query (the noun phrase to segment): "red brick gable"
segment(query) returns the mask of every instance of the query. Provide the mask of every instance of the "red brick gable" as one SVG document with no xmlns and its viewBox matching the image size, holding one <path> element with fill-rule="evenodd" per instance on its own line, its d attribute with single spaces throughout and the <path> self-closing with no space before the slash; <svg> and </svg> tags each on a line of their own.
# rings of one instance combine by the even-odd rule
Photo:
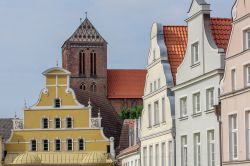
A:
<svg viewBox="0 0 250 166">
<path fill-rule="evenodd" d="M 107 74 L 108 97 L 109 99 L 114 98 L 131 98 L 129 99 L 136 98 L 141 98 L 144 94 L 144 87 L 146 76 L 147 71 L 142 69 L 143 70 L 135 69 L 108 69 Z"/>
</svg>

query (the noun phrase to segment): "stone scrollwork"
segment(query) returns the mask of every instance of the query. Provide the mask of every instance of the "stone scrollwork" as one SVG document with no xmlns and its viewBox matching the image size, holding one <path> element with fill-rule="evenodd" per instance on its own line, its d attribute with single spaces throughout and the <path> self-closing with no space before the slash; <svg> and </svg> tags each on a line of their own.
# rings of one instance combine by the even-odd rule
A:
<svg viewBox="0 0 250 166">
<path fill-rule="evenodd" d="M 21 119 L 13 119 L 13 129 L 16 130 L 23 129 L 23 120 Z"/>
<path fill-rule="evenodd" d="M 91 118 L 91 128 L 100 128 L 101 126 L 101 118 Z"/>
<path fill-rule="evenodd" d="M 44 88 L 42 92 L 44 92 L 42 93 L 47 95 L 48 93 L 48 89 L 46 88 Z"/>
</svg>

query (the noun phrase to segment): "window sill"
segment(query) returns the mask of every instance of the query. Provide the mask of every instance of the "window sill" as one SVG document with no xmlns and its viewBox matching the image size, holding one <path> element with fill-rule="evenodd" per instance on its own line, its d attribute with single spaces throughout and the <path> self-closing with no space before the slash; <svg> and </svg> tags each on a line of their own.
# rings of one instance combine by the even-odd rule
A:
<svg viewBox="0 0 250 166">
<path fill-rule="evenodd" d="M 159 122 L 157 125 L 156 123 L 153 127 L 155 128 L 160 127 L 160 126 Z"/>
<path fill-rule="evenodd" d="M 195 113 L 192 115 L 190 116 L 194 117 L 192 118 L 197 117 L 202 115 L 202 112 L 198 112 L 200 113 Z"/>
<path fill-rule="evenodd" d="M 150 131 L 152 128 L 152 126 L 148 127 L 147 127 Z"/>
<path fill-rule="evenodd" d="M 200 62 L 197 62 L 193 64 L 189 67 L 194 68 L 200 65 Z"/>
<path fill-rule="evenodd" d="M 211 108 L 205 111 L 206 114 L 214 113 L 215 111 L 215 109 L 213 108 Z"/>
<path fill-rule="evenodd" d="M 163 120 L 162 125 L 166 125 L 166 121 L 164 121 Z"/>
<path fill-rule="evenodd" d="M 188 118 L 188 116 L 184 116 L 179 118 L 180 121 L 187 120 Z"/>
</svg>

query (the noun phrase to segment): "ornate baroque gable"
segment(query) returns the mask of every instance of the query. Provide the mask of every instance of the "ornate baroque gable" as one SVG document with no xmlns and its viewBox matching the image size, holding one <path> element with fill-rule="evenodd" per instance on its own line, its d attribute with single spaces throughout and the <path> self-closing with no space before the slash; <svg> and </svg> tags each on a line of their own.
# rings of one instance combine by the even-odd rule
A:
<svg viewBox="0 0 250 166">
<path fill-rule="evenodd" d="M 98 32 L 96 29 L 88 19 L 87 17 L 83 22 L 77 29 L 73 34 L 68 40 L 68 41 L 72 42 L 76 42 L 97 43 L 101 43 L 106 42 L 103 38 Z"/>
</svg>

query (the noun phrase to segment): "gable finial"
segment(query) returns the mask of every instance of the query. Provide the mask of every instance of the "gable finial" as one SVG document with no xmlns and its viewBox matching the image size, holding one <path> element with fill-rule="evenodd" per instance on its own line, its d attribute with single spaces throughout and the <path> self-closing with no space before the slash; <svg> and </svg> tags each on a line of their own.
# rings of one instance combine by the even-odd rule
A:
<svg viewBox="0 0 250 166">
<path fill-rule="evenodd" d="M 88 14 L 86 10 L 85 15 L 86 20 L 87 18 L 87 14 Z"/>
</svg>

